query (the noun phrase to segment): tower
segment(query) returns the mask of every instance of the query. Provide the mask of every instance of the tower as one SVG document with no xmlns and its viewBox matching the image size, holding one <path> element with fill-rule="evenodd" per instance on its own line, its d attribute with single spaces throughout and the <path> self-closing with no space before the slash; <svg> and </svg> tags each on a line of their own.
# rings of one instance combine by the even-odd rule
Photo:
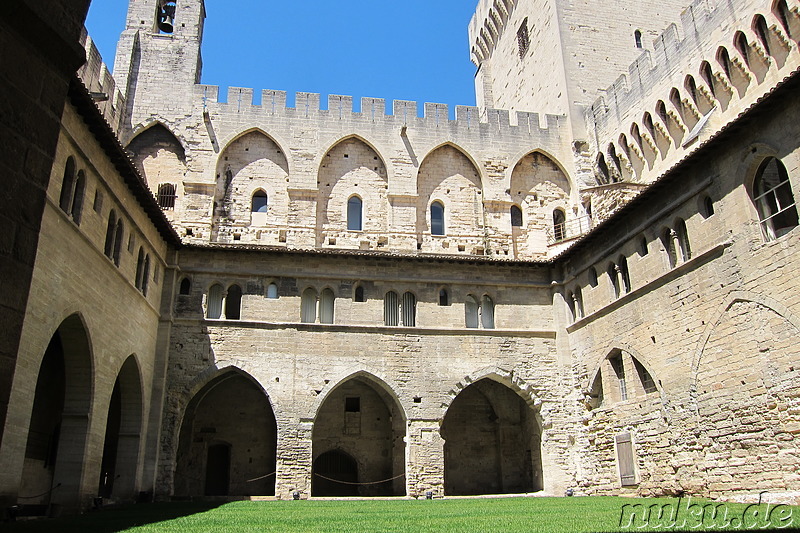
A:
<svg viewBox="0 0 800 533">
<path fill-rule="evenodd" d="M 126 24 L 117 47 L 114 74 L 118 86 L 126 97 L 128 126 L 134 126 L 147 117 L 167 111 L 172 115 L 189 104 L 192 86 L 199 82 L 202 68 L 201 47 L 205 15 L 204 0 L 130 0 Z"/>
</svg>

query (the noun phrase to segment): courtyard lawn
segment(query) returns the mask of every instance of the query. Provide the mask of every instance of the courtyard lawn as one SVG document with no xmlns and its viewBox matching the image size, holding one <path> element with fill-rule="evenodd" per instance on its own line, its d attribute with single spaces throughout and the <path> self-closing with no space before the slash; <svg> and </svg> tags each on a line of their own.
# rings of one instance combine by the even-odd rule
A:
<svg viewBox="0 0 800 533">
<path fill-rule="evenodd" d="M 694 523 L 684 498 L 677 516 L 677 526 L 642 528 L 641 514 L 633 519 L 629 508 L 621 528 L 620 520 L 624 505 L 642 504 L 649 506 L 677 505 L 678 499 L 639 499 L 603 497 L 545 498 L 525 498 L 365 501 L 361 500 L 327 501 L 234 502 L 225 504 L 191 503 L 142 504 L 90 513 L 80 516 L 0 524 L 0 530 L 11 532 L 108 533 L 122 531 L 141 533 L 228 533 L 245 532 L 318 533 L 403 532 L 427 533 L 436 532 L 526 532 L 541 532 L 650 531 L 689 530 Z M 742 527 L 719 528 L 724 522 L 738 526 L 745 515 L 745 525 L 759 530 L 770 517 L 772 526 L 797 526 L 800 522 L 800 507 L 748 506 L 741 504 L 723 504 L 717 517 L 710 516 L 710 508 L 706 508 L 705 529 L 734 530 Z M 658 518 L 651 514 L 650 523 L 656 526 Z M 690 500 L 706 506 L 708 501 Z M 701 513 L 699 505 L 694 512 Z"/>
</svg>

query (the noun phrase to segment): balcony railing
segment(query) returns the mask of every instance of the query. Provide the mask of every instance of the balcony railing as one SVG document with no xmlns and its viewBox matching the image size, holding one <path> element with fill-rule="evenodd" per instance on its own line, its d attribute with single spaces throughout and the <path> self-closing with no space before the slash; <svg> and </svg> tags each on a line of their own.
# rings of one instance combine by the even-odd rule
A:
<svg viewBox="0 0 800 533">
<path fill-rule="evenodd" d="M 576 238 L 588 232 L 593 226 L 593 221 L 591 216 L 586 215 L 581 217 L 570 220 L 560 224 L 557 224 L 548 229 L 548 244 L 551 245 L 568 240 Z"/>
</svg>

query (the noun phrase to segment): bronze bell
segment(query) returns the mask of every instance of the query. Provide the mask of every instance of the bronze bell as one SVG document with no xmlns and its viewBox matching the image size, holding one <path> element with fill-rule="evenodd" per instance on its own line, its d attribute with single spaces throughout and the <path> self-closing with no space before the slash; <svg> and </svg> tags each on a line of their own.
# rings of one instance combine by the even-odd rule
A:
<svg viewBox="0 0 800 533">
<path fill-rule="evenodd" d="M 175 2 L 165 2 L 162 6 L 159 16 L 158 29 L 164 33 L 173 33 L 174 29 L 175 6 Z"/>
</svg>

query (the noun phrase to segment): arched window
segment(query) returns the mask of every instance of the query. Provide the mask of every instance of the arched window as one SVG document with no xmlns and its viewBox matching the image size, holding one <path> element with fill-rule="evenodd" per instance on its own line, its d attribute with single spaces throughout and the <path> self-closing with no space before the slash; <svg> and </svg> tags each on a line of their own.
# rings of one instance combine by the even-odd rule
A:
<svg viewBox="0 0 800 533">
<path fill-rule="evenodd" d="M 774 240 L 785 234 L 798 225 L 798 216 L 793 193 L 786 168 L 781 161 L 773 157 L 769 157 L 763 161 L 757 171 L 752 190 L 752 198 L 757 208 L 763 233 L 767 240 Z"/>
<path fill-rule="evenodd" d="M 301 323 L 312 323 L 316 322 L 317 296 L 317 292 L 312 288 L 308 288 L 302 293 L 301 300 Z"/>
<path fill-rule="evenodd" d="M 592 288 L 597 287 L 598 283 L 598 277 L 597 270 L 593 267 L 591 267 L 588 272 L 589 284 Z"/>
<path fill-rule="evenodd" d="M 268 285 L 267 290 L 267 298 L 270 299 L 278 299 L 279 297 L 278 288 L 277 284 L 273 282 Z"/>
<path fill-rule="evenodd" d="M 117 221 L 115 212 L 113 208 L 109 214 L 105 244 L 104 251 L 105 254 L 109 259 L 113 259 L 114 243 L 115 239 L 116 223 Z"/>
<path fill-rule="evenodd" d="M 610 285 L 614 299 L 620 297 L 620 289 L 619 278 L 617 268 L 614 263 L 610 263 L 607 269 L 607 273 L 609 280 Z"/>
<path fill-rule="evenodd" d="M 443 288 L 439 290 L 439 306 L 450 306 L 450 297 L 448 292 L 447 289 Z"/>
<path fill-rule="evenodd" d="M 701 213 L 704 218 L 708 218 L 714 214 L 714 206 L 713 201 L 710 196 L 705 196 L 702 202 Z"/>
<path fill-rule="evenodd" d="M 639 239 L 639 253 L 640 257 L 644 257 L 644 256 L 648 255 L 648 243 L 647 239 L 643 234 Z"/>
<path fill-rule="evenodd" d="M 576 318 L 580 319 L 584 317 L 585 313 L 584 314 L 584 309 L 582 296 L 582 292 L 580 287 L 576 287 L 574 294 L 575 310 Z"/>
<path fill-rule="evenodd" d="M 484 329 L 494 329 L 495 327 L 494 304 L 492 299 L 485 294 L 482 299 L 480 312 L 481 318 L 481 324 Z"/>
<path fill-rule="evenodd" d="M 479 328 L 479 304 L 476 298 L 472 295 L 467 295 L 465 303 L 465 326 L 468 328 Z"/>
<path fill-rule="evenodd" d="M 410 292 L 406 292 L 403 294 L 402 305 L 402 320 L 403 326 L 410 327 L 416 327 L 416 298 L 414 294 Z"/>
<path fill-rule="evenodd" d="M 573 292 L 568 292 L 565 296 L 568 312 L 568 322 L 574 322 L 576 318 L 575 300 Z"/>
<path fill-rule="evenodd" d="M 165 210 L 170 210 L 174 209 L 176 201 L 176 189 L 175 185 L 168 183 L 163 183 L 158 186 L 157 200 L 160 207 Z"/>
<path fill-rule="evenodd" d="M 191 291 L 191 281 L 188 277 L 184 277 L 181 281 L 179 290 L 179 294 L 182 295 L 189 295 Z"/>
<path fill-rule="evenodd" d="M 242 289 L 239 286 L 234 284 L 229 287 L 225 299 L 225 318 L 229 320 L 239 320 L 241 316 Z"/>
<path fill-rule="evenodd" d="M 640 49 L 643 48 L 642 39 L 642 33 L 641 31 L 637 29 L 634 33 L 635 46 Z"/>
<path fill-rule="evenodd" d="M 353 196 L 348 200 L 347 213 L 347 229 L 353 231 L 362 231 L 362 200 L 357 196 Z"/>
<path fill-rule="evenodd" d="M 626 293 L 629 293 L 631 290 L 631 284 L 627 261 L 626 256 L 620 256 L 618 262 L 618 267 L 621 285 L 621 289 Z"/>
<path fill-rule="evenodd" d="M 209 290 L 207 300 L 207 318 L 212 319 L 219 319 L 222 314 L 223 288 L 220 284 L 213 284 Z"/>
<path fill-rule="evenodd" d="M 66 163 L 62 183 L 60 199 L 59 203 L 60 207 L 65 213 L 70 214 L 73 195 L 75 184 L 75 162 L 73 157 L 69 157 Z"/>
<path fill-rule="evenodd" d="M 662 233 L 661 239 L 667 256 L 669 268 L 674 268 L 677 264 L 677 251 L 674 238 L 673 237 L 673 232 L 670 228 L 665 228 Z"/>
<path fill-rule="evenodd" d="M 135 287 L 141 291 L 142 285 L 143 274 L 144 260 L 144 251 L 142 247 L 140 247 L 138 254 L 136 271 L 135 276 Z"/>
<path fill-rule="evenodd" d="M 334 324 L 334 308 L 335 296 L 332 290 L 327 288 L 322 291 L 320 298 L 320 323 L 325 324 Z"/>
<path fill-rule="evenodd" d="M 399 302 L 398 293 L 391 291 L 384 296 L 384 324 L 387 326 L 399 326 Z"/>
<path fill-rule="evenodd" d="M 114 262 L 118 267 L 120 264 L 120 259 L 124 234 L 124 224 L 121 218 L 116 221 L 117 222 L 114 239 L 114 247 L 113 256 Z"/>
<path fill-rule="evenodd" d="M 600 184 L 605 184 L 609 183 L 610 179 L 610 172 L 604 156 L 601 152 L 598 157 L 597 162 L 597 168 L 599 175 L 599 180 Z"/>
<path fill-rule="evenodd" d="M 684 220 L 680 219 L 676 223 L 676 227 L 675 229 L 680 249 L 682 263 L 688 261 L 692 256 L 691 248 L 687 230 Z"/>
<path fill-rule="evenodd" d="M 156 15 L 157 20 L 156 21 L 157 28 L 160 33 L 168 34 L 172 34 L 174 31 L 176 11 L 176 4 L 175 0 L 161 0 L 158 5 L 158 9 Z"/>
<path fill-rule="evenodd" d="M 510 210 L 511 226 L 514 227 L 523 227 L 523 214 L 521 209 L 519 206 L 513 205 Z"/>
<path fill-rule="evenodd" d="M 85 175 L 83 171 L 79 171 L 75 183 L 74 195 L 70 212 L 75 223 L 80 224 L 84 201 L 86 181 Z"/>
<path fill-rule="evenodd" d="M 354 292 L 354 301 L 357 302 L 366 302 L 365 291 L 363 285 L 357 285 Z"/>
<path fill-rule="evenodd" d="M 431 235 L 445 235 L 444 205 L 440 201 L 435 201 L 430 205 L 431 227 Z"/>
<path fill-rule="evenodd" d="M 759 14 L 754 17 L 753 24 L 753 28 L 766 52 L 771 55 L 770 44 L 769 40 L 768 27 L 765 18 Z"/>
<path fill-rule="evenodd" d="M 142 279 L 141 292 L 146 296 L 148 291 L 150 271 L 150 260 L 149 253 L 145 255 L 144 263 Z"/>
<path fill-rule="evenodd" d="M 563 210 L 559 209 L 555 209 L 553 213 L 553 234 L 555 242 L 563 241 L 566 237 L 566 227 L 565 229 L 566 216 Z"/>
</svg>

